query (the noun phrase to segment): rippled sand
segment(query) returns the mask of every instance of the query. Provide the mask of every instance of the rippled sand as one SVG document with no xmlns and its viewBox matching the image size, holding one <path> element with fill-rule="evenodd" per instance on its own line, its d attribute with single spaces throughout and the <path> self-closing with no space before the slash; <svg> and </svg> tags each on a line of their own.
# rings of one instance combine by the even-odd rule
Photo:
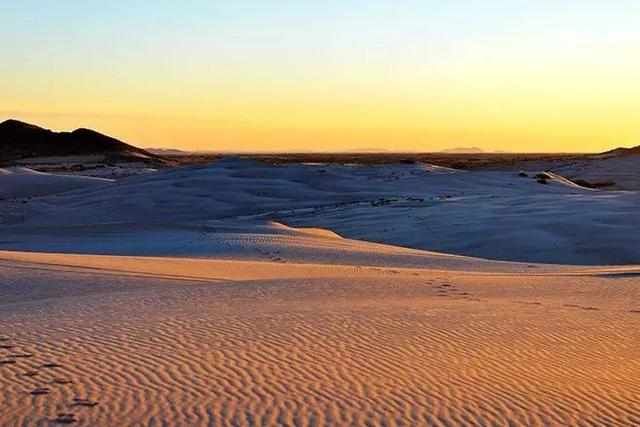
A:
<svg viewBox="0 0 640 427">
<path fill-rule="evenodd" d="M 574 269 L 562 266 L 550 271 L 523 266 L 473 273 L 475 263 L 468 261 L 468 268 L 448 271 L 434 268 L 370 267 L 274 262 L 248 262 L 30 254 L 0 252 L 0 361 L 16 361 L 0 365 L 0 426 L 45 425 L 67 422 L 80 426 L 307 425 L 360 425 L 364 426 L 459 425 L 640 425 L 640 331 L 640 302 L 636 269 Z M 48 389 L 46 394 L 29 394 L 39 388 Z"/>
</svg>

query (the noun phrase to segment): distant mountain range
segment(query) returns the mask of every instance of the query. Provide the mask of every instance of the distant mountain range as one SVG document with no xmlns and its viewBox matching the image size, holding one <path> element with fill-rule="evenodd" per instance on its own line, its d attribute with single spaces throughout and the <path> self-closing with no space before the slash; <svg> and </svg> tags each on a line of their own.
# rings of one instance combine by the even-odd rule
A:
<svg viewBox="0 0 640 427">
<path fill-rule="evenodd" d="M 476 147 L 454 147 L 456 148 L 452 148 L 441 150 L 440 153 L 457 154 L 478 154 L 486 152 L 480 148 Z"/>
<path fill-rule="evenodd" d="M 192 155 L 197 152 L 186 151 L 177 149 L 169 148 L 146 148 L 145 150 L 156 155 L 161 156 L 185 156 Z"/>
<path fill-rule="evenodd" d="M 100 155 L 104 157 L 104 161 L 121 162 L 141 161 L 146 162 L 161 162 L 162 158 L 160 156 L 89 129 L 80 128 L 70 132 L 55 132 L 32 124 L 10 119 L 0 123 L 0 162 L 5 163 L 27 158 Z"/>
<path fill-rule="evenodd" d="M 191 153 L 175 149 L 142 149 L 90 129 L 80 128 L 70 132 L 57 132 L 17 120 L 10 119 L 0 123 L 0 163 L 9 164 L 18 160 L 33 158 L 51 157 L 88 156 L 102 156 L 104 162 L 129 162 L 164 163 L 169 161 L 162 156 L 171 156 L 186 155 Z M 640 146 L 630 148 L 618 148 L 596 155 L 598 157 L 616 157 L 636 155 L 640 155 Z M 442 150 L 441 153 L 456 154 L 479 154 L 487 152 L 477 147 L 458 147 Z M 383 149 L 371 149 L 372 152 L 383 152 Z M 363 153 L 370 150 L 358 150 Z"/>
</svg>

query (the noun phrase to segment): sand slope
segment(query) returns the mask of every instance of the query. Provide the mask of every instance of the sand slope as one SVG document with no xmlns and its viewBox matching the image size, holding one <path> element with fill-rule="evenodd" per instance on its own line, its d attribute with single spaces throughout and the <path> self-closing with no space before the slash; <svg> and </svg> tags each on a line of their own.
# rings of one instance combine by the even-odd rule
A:
<svg viewBox="0 0 640 427">
<path fill-rule="evenodd" d="M 312 166 L 273 167 L 230 159 L 211 166 L 179 169 L 42 196 L 0 201 L 0 426 L 48 426 L 69 423 L 80 426 L 480 426 L 627 426 L 640 424 L 640 360 L 640 267 L 638 262 L 637 192 L 596 192 L 579 188 L 557 177 L 545 185 L 504 172 L 463 172 L 413 165 L 372 168 Z M 520 263 L 481 259 L 418 249 L 452 247 L 453 252 L 524 261 Z M 594 264 L 586 267 L 561 265 L 575 261 Z M 626 262 L 633 265 L 605 266 L 599 264 Z"/>
<path fill-rule="evenodd" d="M 569 161 L 542 161 L 524 162 L 519 166 L 527 168 L 552 171 L 572 179 L 583 180 L 593 184 L 607 184 L 607 189 L 640 191 L 640 174 L 638 174 L 638 165 L 640 165 L 640 157 L 636 150 L 626 154 L 606 153 Z"/>
<path fill-rule="evenodd" d="M 113 182 L 112 180 L 81 176 L 59 175 L 54 175 L 35 171 L 31 169 L 22 167 L 15 167 L 11 168 L 0 168 L 0 200 L 5 199 L 25 198 L 63 193 L 71 190 L 83 188 L 93 188 L 100 187 Z"/>
<path fill-rule="evenodd" d="M 512 172 L 463 172 L 420 165 L 390 165 L 374 167 L 310 165 L 271 166 L 245 160 L 227 159 L 208 166 L 182 168 L 125 179 L 107 187 L 84 189 L 0 207 L 0 249 L 137 255 L 220 256 L 219 238 L 232 226 L 242 233 L 273 235 L 277 231 L 263 228 L 273 221 L 297 227 L 315 227 L 330 230 L 344 237 L 419 249 L 510 261 L 580 264 L 627 264 L 640 262 L 640 230 L 635 217 L 640 203 L 640 193 L 596 191 L 578 187 L 559 177 L 542 186 L 533 177 L 523 178 Z"/>
<path fill-rule="evenodd" d="M 640 421 L 639 387 L 635 378 L 640 372 L 638 329 L 640 322 L 636 268 L 618 269 L 611 272 L 563 267 L 544 274 L 477 273 L 415 269 L 203 260 L 158 259 L 8 253 L 0 253 L 0 325 L 4 338 L 3 360 L 11 360 L 11 354 L 33 356 L 14 358 L 15 364 L 0 365 L 0 425 L 47 425 L 61 413 L 73 413 L 77 425 L 301 425 L 634 425 Z M 38 387 L 49 387 L 49 394 L 36 396 L 28 394 Z M 468 260 L 468 270 L 474 270 L 474 261 Z M 73 398 L 89 399 L 80 405 Z"/>
</svg>

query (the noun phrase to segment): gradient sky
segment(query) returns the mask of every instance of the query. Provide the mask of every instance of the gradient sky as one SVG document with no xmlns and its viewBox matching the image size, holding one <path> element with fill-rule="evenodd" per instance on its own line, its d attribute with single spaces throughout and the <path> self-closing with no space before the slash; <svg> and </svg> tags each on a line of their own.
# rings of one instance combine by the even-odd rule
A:
<svg viewBox="0 0 640 427">
<path fill-rule="evenodd" d="M 372 149 L 432 151 L 450 147 L 475 146 L 490 150 L 527 151 L 600 151 L 619 146 L 640 145 L 640 2 L 623 0 L 499 0 L 457 1 L 377 0 L 141 1 L 32 1 L 0 2 L 0 121 L 11 116 L 58 130 L 90 127 L 140 146 L 216 150 L 341 150 Z"/>
</svg>

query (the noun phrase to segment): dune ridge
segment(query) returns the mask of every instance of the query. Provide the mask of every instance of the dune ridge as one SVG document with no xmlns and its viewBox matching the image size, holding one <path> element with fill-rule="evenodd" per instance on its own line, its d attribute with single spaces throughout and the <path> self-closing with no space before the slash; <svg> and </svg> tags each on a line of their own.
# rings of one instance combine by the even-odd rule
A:
<svg viewBox="0 0 640 427">
<path fill-rule="evenodd" d="M 421 165 L 390 165 L 374 167 L 323 165 L 299 165 L 275 166 L 247 160 L 224 159 L 211 165 L 180 168 L 120 180 L 114 185 L 82 188 L 53 196 L 7 200 L 0 211 L 0 231 L 3 237 L 2 249 L 135 255 L 200 256 L 219 256 L 227 250 L 217 245 L 218 238 L 231 227 L 249 234 L 282 234 L 271 221 L 298 228 L 307 227 L 329 230 L 345 238 L 425 250 L 498 260 L 545 263 L 599 265 L 637 263 L 640 259 L 639 230 L 634 221 L 639 199 L 636 191 L 601 191 L 580 187 L 556 175 L 545 186 L 537 183 L 534 172 L 524 178 L 513 172 L 458 171 Z"/>
</svg>

